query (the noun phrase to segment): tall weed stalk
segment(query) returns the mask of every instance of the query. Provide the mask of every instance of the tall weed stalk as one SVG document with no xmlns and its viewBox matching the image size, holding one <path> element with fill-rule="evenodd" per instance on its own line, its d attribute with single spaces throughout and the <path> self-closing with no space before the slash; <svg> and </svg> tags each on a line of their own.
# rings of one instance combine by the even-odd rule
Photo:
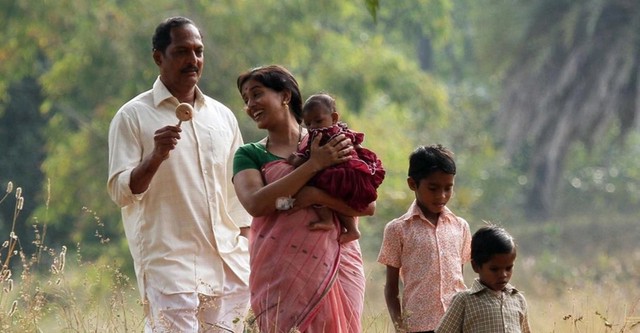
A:
<svg viewBox="0 0 640 333">
<path fill-rule="evenodd" d="M 0 203 L 5 205 L 9 198 L 15 197 L 12 226 L 7 239 L 3 241 L 0 251 L 0 260 L 2 267 L 0 274 L 0 284 L 2 288 L 0 295 L 0 332 L 141 332 L 143 327 L 142 306 L 137 300 L 137 293 L 128 276 L 115 264 L 103 259 L 96 262 L 83 262 L 80 253 L 80 244 L 76 244 L 77 248 L 75 261 L 69 261 L 68 247 L 64 245 L 57 250 L 46 246 L 45 241 L 47 227 L 46 218 L 43 224 L 34 225 L 34 253 L 26 254 L 21 242 L 21 236 L 15 232 L 25 199 L 19 186 L 13 195 L 13 183 L 9 182 Z M 98 222 L 97 228 L 103 227 L 101 222 L 92 211 L 85 208 L 85 212 L 93 213 L 93 220 Z M 96 233 L 103 244 L 107 244 L 109 240 L 101 236 L 101 232 L 97 229 Z"/>
</svg>

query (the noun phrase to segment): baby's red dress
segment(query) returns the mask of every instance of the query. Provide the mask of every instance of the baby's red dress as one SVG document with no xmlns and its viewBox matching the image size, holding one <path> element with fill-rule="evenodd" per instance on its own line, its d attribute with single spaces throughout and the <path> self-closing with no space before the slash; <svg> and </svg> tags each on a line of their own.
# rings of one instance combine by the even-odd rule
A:
<svg viewBox="0 0 640 333">
<path fill-rule="evenodd" d="M 333 196 L 341 198 L 351 207 L 360 211 L 366 208 L 369 204 L 377 199 L 377 189 L 384 179 L 385 173 L 382 163 L 374 152 L 361 146 L 364 139 L 364 134 L 350 130 L 344 122 L 340 122 L 330 127 L 310 130 L 307 138 L 302 144 L 297 154 L 308 160 L 310 153 L 310 144 L 318 133 L 322 133 L 321 146 L 337 135 L 343 134 L 350 139 L 354 146 L 360 146 L 352 151 L 353 158 L 349 161 L 332 166 L 319 172 L 311 179 L 310 184 L 324 191 Z"/>
</svg>

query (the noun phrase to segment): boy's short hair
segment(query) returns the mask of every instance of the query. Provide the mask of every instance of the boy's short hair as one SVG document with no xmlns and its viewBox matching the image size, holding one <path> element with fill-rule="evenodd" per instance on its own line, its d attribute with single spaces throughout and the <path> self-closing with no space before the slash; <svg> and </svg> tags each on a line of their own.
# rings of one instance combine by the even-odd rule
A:
<svg viewBox="0 0 640 333">
<path fill-rule="evenodd" d="M 445 173 L 455 175 L 456 173 L 456 166 L 452 152 L 440 144 L 418 147 L 410 154 L 409 163 L 408 176 L 418 183 L 425 178 L 437 171 L 441 171 Z"/>
<path fill-rule="evenodd" d="M 503 228 L 493 224 L 489 224 L 476 231 L 472 237 L 471 246 L 471 258 L 474 263 L 479 266 L 489 261 L 495 254 L 508 254 L 514 252 L 516 247 L 513 237 Z"/>
</svg>

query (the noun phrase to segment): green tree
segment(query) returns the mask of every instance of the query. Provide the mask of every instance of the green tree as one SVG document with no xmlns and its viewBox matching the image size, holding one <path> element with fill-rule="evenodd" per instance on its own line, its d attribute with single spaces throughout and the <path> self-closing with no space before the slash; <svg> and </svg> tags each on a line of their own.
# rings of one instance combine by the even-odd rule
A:
<svg viewBox="0 0 640 333">
<path fill-rule="evenodd" d="M 26 199 L 21 215 L 28 217 L 41 201 L 38 195 L 43 179 L 43 174 L 39 168 L 35 167 L 41 164 L 45 157 L 44 145 L 45 141 L 44 128 L 48 118 L 39 112 L 39 106 L 43 99 L 39 88 L 33 78 L 28 77 L 8 85 L 6 102 L 0 103 L 0 131 L 0 140 L 3 144 L 2 155 L 0 162 L 0 177 L 3 194 L 7 184 L 10 180 L 14 185 L 14 189 L 21 186 L 23 195 Z M 7 202 L 0 206 L 0 235 L 8 235 L 14 218 L 14 201 L 7 200 Z M 24 234 L 31 231 L 31 226 L 20 223 L 17 227 L 16 234 Z M 16 110 L 12 112 L 2 112 L 2 110 Z"/>
<path fill-rule="evenodd" d="M 120 252 L 119 258 L 127 258 L 119 211 L 106 195 L 107 160 L 107 130 L 111 118 L 122 103 L 150 87 L 158 71 L 151 59 L 151 34 L 157 23 L 167 16 L 180 14 L 193 18 L 202 30 L 206 47 L 206 63 L 201 86 L 204 91 L 236 110 L 247 142 L 263 136 L 242 111 L 242 103 L 234 84 L 239 73 L 252 67 L 272 63 L 280 63 L 290 68 L 299 79 L 305 95 L 321 90 L 329 91 L 343 101 L 345 116 L 357 119 L 353 126 L 358 131 L 360 122 L 380 126 L 390 119 L 397 121 L 405 156 L 418 143 L 432 140 L 448 126 L 448 99 L 446 89 L 435 79 L 421 70 L 414 53 L 408 55 L 398 51 L 397 45 L 372 27 L 373 19 L 361 3 L 337 1 L 317 2 L 280 1 L 223 1 L 214 3 L 154 1 L 78 1 L 62 0 L 36 5 L 31 1 L 10 4 L 5 16 L 7 29 L 2 34 L 9 43 L 0 48 L 0 73 L 11 73 L 0 80 L 0 87 L 7 87 L 26 77 L 33 77 L 30 86 L 42 96 L 36 107 L 47 122 L 41 124 L 41 130 L 46 133 L 42 164 L 34 162 L 33 168 L 42 170 L 47 181 L 32 180 L 42 190 L 38 197 L 39 209 L 33 214 L 42 223 L 48 223 L 48 239 L 57 244 L 82 243 L 87 256 L 99 255 L 106 248 L 92 245 L 109 237 L 118 244 L 108 250 Z M 368 142 L 381 151 L 383 160 L 393 167 L 399 151 L 395 142 L 384 141 L 379 147 L 376 142 L 382 140 L 375 133 L 368 133 Z M 391 211 L 397 207 L 381 205 L 380 214 Z M 18 112 L 12 107 L 6 109 L 6 116 Z M 250 19 L 259 11 L 260 20 Z M 405 132 L 399 127 L 411 124 Z M 381 199 L 385 199 L 387 191 L 382 191 Z M 387 126 L 385 133 L 394 129 Z"/>
<path fill-rule="evenodd" d="M 47 121 L 27 123 L 33 133 L 46 132 L 46 136 L 33 151 L 40 152 L 41 158 L 20 170 L 42 170 L 48 181 L 40 183 L 42 176 L 29 179 L 28 186 L 40 189 L 40 194 L 24 192 L 27 201 L 37 200 L 40 207 L 34 214 L 40 222 L 50 224 L 49 241 L 53 244 L 83 241 L 94 233 L 96 226 L 87 224 L 82 216 L 82 206 L 100 211 L 115 212 L 104 190 L 105 175 L 106 127 L 111 114 L 108 110 L 124 96 L 130 96 L 138 87 L 135 77 L 144 77 L 144 72 L 136 71 L 135 50 L 139 48 L 136 34 L 124 35 L 120 33 L 134 25 L 135 18 L 124 14 L 136 4 L 121 6 L 108 1 L 67 1 L 47 2 L 25 1 L 11 3 L 6 10 L 2 38 L 8 42 L 0 51 L 2 59 L 1 71 L 0 87 L 9 87 L 27 80 L 33 110 Z M 5 119 L 14 118 L 29 111 L 15 105 L 13 95 L 4 105 Z M 107 229 L 119 233 L 119 223 L 107 223 Z M 24 216 L 23 229 L 31 229 L 31 218 Z M 7 128 L 16 128 L 15 124 L 7 123 Z M 20 234 L 28 239 L 32 232 Z M 112 214 L 105 214 L 107 222 Z"/>
</svg>

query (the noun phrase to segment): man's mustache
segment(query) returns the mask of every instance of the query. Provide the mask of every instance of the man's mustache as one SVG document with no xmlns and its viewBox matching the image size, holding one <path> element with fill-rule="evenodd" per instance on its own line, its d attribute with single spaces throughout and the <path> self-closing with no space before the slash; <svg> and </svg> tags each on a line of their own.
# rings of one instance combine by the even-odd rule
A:
<svg viewBox="0 0 640 333">
<path fill-rule="evenodd" d="M 180 71 L 183 73 L 193 72 L 197 73 L 199 72 L 199 68 L 197 67 L 191 66 L 186 68 L 185 68 Z"/>
</svg>

